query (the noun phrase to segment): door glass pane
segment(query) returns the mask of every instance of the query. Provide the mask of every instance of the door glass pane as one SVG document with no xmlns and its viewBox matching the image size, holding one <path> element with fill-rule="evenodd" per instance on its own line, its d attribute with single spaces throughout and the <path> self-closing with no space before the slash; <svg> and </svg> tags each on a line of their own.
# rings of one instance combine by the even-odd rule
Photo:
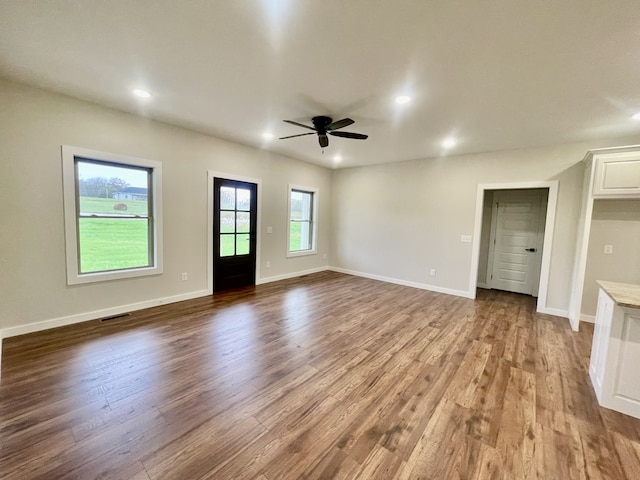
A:
<svg viewBox="0 0 640 480">
<path fill-rule="evenodd" d="M 224 210 L 235 210 L 236 208 L 235 192 L 236 188 L 226 187 L 220 187 L 220 208 Z"/>
<path fill-rule="evenodd" d="M 236 233 L 250 233 L 250 212 L 237 212 L 237 216 Z"/>
<path fill-rule="evenodd" d="M 236 237 L 236 255 L 250 254 L 250 249 L 249 234 L 237 234 Z"/>
<path fill-rule="evenodd" d="M 235 253 L 235 234 L 221 234 L 220 237 L 220 256 L 222 257 L 233 256 Z"/>
<path fill-rule="evenodd" d="M 246 189 L 237 189 L 237 210 L 248 211 L 250 210 L 250 206 L 251 194 L 250 190 Z"/>
<path fill-rule="evenodd" d="M 222 211 L 220 214 L 220 233 L 234 233 L 235 223 L 235 212 L 231 212 Z"/>
</svg>

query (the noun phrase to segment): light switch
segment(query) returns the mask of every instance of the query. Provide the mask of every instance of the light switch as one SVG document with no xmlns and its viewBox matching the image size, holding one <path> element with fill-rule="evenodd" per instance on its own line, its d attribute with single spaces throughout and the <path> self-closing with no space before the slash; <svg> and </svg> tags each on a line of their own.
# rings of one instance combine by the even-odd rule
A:
<svg viewBox="0 0 640 480">
<path fill-rule="evenodd" d="M 461 242 L 467 243 L 471 243 L 472 241 L 472 235 L 461 235 Z"/>
<path fill-rule="evenodd" d="M 268 234 L 272 234 L 273 232 L 273 230 L 271 226 L 268 226 L 267 228 L 267 232 Z"/>
<path fill-rule="evenodd" d="M 605 245 L 604 248 L 604 253 L 607 254 L 612 254 L 613 252 L 613 245 Z"/>
</svg>

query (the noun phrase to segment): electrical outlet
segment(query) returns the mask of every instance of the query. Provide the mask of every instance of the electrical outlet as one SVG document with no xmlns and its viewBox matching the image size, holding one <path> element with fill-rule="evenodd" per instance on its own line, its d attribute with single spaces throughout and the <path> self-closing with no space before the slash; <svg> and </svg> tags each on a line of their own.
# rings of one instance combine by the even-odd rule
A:
<svg viewBox="0 0 640 480">
<path fill-rule="evenodd" d="M 267 267 L 265 268 L 270 268 L 270 261 L 266 261 L 265 266 Z"/>
<path fill-rule="evenodd" d="M 187 281 L 188 279 L 188 274 L 187 272 L 183 272 L 181 275 L 181 280 L 183 281 Z"/>
<path fill-rule="evenodd" d="M 604 254 L 612 254 L 613 252 L 613 245 L 604 245 Z"/>
<path fill-rule="evenodd" d="M 436 269 L 431 269 L 430 272 L 430 276 L 436 276 Z"/>
</svg>

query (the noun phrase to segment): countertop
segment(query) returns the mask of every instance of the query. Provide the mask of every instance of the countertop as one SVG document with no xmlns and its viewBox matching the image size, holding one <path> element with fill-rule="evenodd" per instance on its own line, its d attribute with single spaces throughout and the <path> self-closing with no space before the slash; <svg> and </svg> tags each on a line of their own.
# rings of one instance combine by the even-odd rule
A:
<svg viewBox="0 0 640 480">
<path fill-rule="evenodd" d="M 629 284 L 606 281 L 600 281 L 596 281 L 600 286 L 619 306 L 631 308 L 640 308 L 640 285 Z"/>
</svg>

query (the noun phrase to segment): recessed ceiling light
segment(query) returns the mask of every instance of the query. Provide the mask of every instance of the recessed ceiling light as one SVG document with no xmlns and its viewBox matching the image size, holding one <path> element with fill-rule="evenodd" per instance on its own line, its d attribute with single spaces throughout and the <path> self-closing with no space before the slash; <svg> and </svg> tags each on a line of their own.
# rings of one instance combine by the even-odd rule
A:
<svg viewBox="0 0 640 480">
<path fill-rule="evenodd" d="M 447 138 L 442 142 L 442 146 L 445 148 L 451 148 L 455 146 L 456 145 L 456 141 L 455 139 L 450 137 L 451 138 Z"/>
<path fill-rule="evenodd" d="M 640 112 L 638 113 L 637 113 L 631 116 L 632 119 L 635 120 L 640 120 Z"/>
<path fill-rule="evenodd" d="M 273 134 L 269 132 L 266 132 L 262 134 L 262 137 L 266 140 L 270 140 L 274 139 L 274 134 Z"/>
<path fill-rule="evenodd" d="M 337 163 L 341 162 L 342 160 L 342 159 L 341 155 L 338 154 L 333 157 L 333 160 Z"/>
<path fill-rule="evenodd" d="M 411 97 L 404 95 L 400 95 L 402 96 L 398 96 L 395 98 L 395 102 L 399 104 L 405 104 L 410 102 L 411 101 Z"/>
<path fill-rule="evenodd" d="M 149 98 L 151 97 L 151 93 L 145 90 L 141 89 L 133 89 L 132 92 L 134 95 L 140 98 Z"/>
</svg>

